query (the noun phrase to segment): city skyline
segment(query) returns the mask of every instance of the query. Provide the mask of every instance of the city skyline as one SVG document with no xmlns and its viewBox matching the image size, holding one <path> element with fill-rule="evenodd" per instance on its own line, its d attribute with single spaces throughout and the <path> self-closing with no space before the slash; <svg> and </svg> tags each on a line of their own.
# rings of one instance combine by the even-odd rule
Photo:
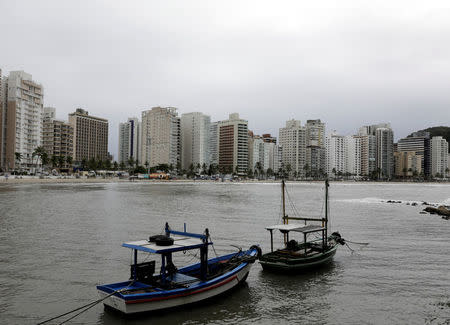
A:
<svg viewBox="0 0 450 325">
<path fill-rule="evenodd" d="M 234 111 L 249 121 L 249 128 L 257 133 L 275 133 L 288 119 L 321 119 L 332 130 L 351 135 L 361 125 L 390 121 L 397 140 L 417 130 L 432 126 L 447 125 L 450 120 L 450 100 L 445 86 L 450 74 L 448 59 L 449 46 L 439 36 L 450 28 L 450 24 L 442 12 L 443 4 L 373 2 L 369 7 L 351 0 L 338 6 L 327 3 L 288 3 L 278 7 L 265 2 L 243 4 L 194 2 L 187 8 L 178 3 L 138 2 L 132 5 L 115 2 L 102 3 L 94 2 L 85 3 L 88 8 L 78 3 L 26 2 L 2 2 L 0 9 L 4 15 L 2 22 L 9 32 L 1 35 L 2 43 L 8 46 L 0 54 L 0 66 L 6 76 L 9 71 L 24 70 L 45 86 L 45 106 L 57 107 L 57 119 L 62 119 L 79 107 L 110 120 L 110 151 L 117 157 L 119 123 L 152 107 L 177 107 L 180 114 L 198 111 L 210 116 L 212 121 L 224 120 Z"/>
</svg>

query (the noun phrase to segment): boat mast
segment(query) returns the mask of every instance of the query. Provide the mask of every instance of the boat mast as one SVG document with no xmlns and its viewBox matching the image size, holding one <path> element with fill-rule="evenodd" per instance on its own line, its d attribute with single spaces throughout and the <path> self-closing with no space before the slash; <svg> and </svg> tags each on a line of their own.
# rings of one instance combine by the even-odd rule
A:
<svg viewBox="0 0 450 325">
<path fill-rule="evenodd" d="M 283 220 L 283 224 L 288 224 L 288 221 L 285 210 L 285 182 L 283 178 L 282 181 L 282 208 Z M 284 243 L 286 246 L 287 242 L 287 235 L 288 234 L 284 233 Z"/>
<path fill-rule="evenodd" d="M 325 244 L 327 247 L 327 237 L 328 219 L 328 192 L 329 182 L 327 178 L 325 181 L 325 236 L 324 241 L 325 239 Z"/>
<path fill-rule="evenodd" d="M 286 220 L 285 205 L 285 182 L 283 178 L 282 183 L 282 208 L 283 220 L 283 224 L 287 224 L 288 222 L 287 218 Z"/>
</svg>

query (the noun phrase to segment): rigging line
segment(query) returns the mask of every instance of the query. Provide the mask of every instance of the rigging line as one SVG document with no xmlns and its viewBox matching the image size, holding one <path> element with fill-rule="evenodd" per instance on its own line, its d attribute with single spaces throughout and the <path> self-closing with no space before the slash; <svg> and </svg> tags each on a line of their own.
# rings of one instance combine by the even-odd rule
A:
<svg viewBox="0 0 450 325">
<path fill-rule="evenodd" d="M 39 323 L 36 325 L 41 325 L 70 314 L 79 310 L 83 309 L 82 312 L 78 313 L 73 317 L 72 317 L 60 324 L 62 324 L 67 321 L 72 319 L 85 311 L 86 311 L 94 306 L 99 303 L 105 300 L 111 296 L 128 288 L 135 282 L 131 281 L 129 285 L 127 287 L 119 289 L 109 294 L 103 298 L 97 300 L 89 303 L 87 304 L 65 313 L 54 317 Z"/>
<path fill-rule="evenodd" d="M 354 242 L 346 239 L 346 242 L 353 243 L 351 244 L 364 245 L 369 245 L 369 243 L 367 242 Z"/>
</svg>

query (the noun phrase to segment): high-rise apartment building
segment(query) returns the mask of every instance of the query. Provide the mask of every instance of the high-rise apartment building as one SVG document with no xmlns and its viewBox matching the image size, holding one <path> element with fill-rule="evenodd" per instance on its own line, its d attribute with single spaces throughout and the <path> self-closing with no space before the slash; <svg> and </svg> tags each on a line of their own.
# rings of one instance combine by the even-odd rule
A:
<svg viewBox="0 0 450 325">
<path fill-rule="evenodd" d="M 449 157 L 448 153 L 449 145 L 447 141 L 441 136 L 436 136 L 431 139 L 431 174 L 435 177 L 437 173 L 442 176 L 448 176 L 447 168 L 448 170 L 448 157 Z"/>
<path fill-rule="evenodd" d="M 69 123 L 73 129 L 73 161 L 80 164 L 84 160 L 88 160 L 92 158 L 97 159 L 106 160 L 108 157 L 108 120 L 102 118 L 91 116 L 84 109 L 79 108 L 78 107 L 74 113 L 69 114 Z"/>
<path fill-rule="evenodd" d="M 209 158 L 210 164 L 218 165 L 219 162 L 218 157 L 218 122 L 212 122 L 214 123 L 210 123 L 209 132 L 209 152 L 210 156 Z"/>
<path fill-rule="evenodd" d="M 358 136 L 367 136 L 367 138 L 362 145 L 367 146 L 367 150 L 362 151 L 361 171 L 362 175 L 369 175 L 377 170 L 382 174 L 378 176 L 385 178 L 391 178 L 394 174 L 394 159 L 393 154 L 394 150 L 393 137 L 393 132 L 389 123 L 382 123 L 378 124 L 361 127 L 358 132 Z M 366 174 L 365 169 L 366 163 L 368 167 L 368 173 Z M 377 133 L 378 129 L 382 129 L 384 130 Z"/>
<path fill-rule="evenodd" d="M 5 167 L 4 154 L 5 148 L 5 144 L 3 140 L 5 138 L 5 134 L 6 128 L 4 127 L 6 116 L 6 111 L 4 107 L 4 100 L 5 96 L 4 91 L 2 75 L 2 71 L 0 68 L 0 169 L 4 169 Z"/>
<path fill-rule="evenodd" d="M 141 161 L 144 165 L 147 161 L 150 167 L 156 166 L 162 164 L 172 165 L 176 169 L 180 164 L 181 144 L 180 119 L 178 116 L 177 109 L 173 107 L 153 107 L 151 110 L 143 111 L 141 125 L 142 130 L 141 145 Z"/>
<path fill-rule="evenodd" d="M 339 134 L 332 133 L 326 137 L 326 166 L 327 174 L 330 175 L 345 174 L 347 171 L 347 163 L 348 159 L 347 144 L 347 140 L 345 136 L 337 135 Z"/>
<path fill-rule="evenodd" d="M 359 176 L 364 175 L 362 166 L 364 161 L 363 156 L 366 142 L 365 141 L 366 138 L 362 136 L 346 136 L 347 148 L 347 168 L 346 172 L 350 174 L 355 176 Z"/>
<path fill-rule="evenodd" d="M 248 121 L 239 118 L 239 113 L 233 113 L 229 115 L 229 120 L 218 121 L 218 152 L 219 168 L 226 173 L 235 172 L 240 175 L 246 174 L 248 167 Z"/>
<path fill-rule="evenodd" d="M 56 109 L 53 107 L 44 107 L 43 118 L 43 122 L 50 121 L 50 120 L 54 120 L 56 117 Z"/>
<path fill-rule="evenodd" d="M 307 167 L 306 171 L 310 176 L 314 177 L 318 177 L 323 175 L 326 171 L 326 152 L 325 147 L 313 145 L 308 145 L 306 148 L 306 155 Z"/>
<path fill-rule="evenodd" d="M 322 123 L 320 119 L 315 119 L 317 120 L 307 120 L 307 122 L 305 126 L 306 127 L 307 145 L 308 146 L 314 146 L 325 147 L 325 123 Z"/>
<path fill-rule="evenodd" d="M 22 71 L 12 71 L 7 78 L 3 78 L 2 85 L 3 108 L 0 115 L 0 124 L 2 129 L 0 137 L 0 166 L 6 169 L 19 168 L 29 169 L 38 163 L 33 155 L 34 150 L 41 144 L 43 121 L 43 87 L 32 79 L 31 75 Z"/>
<path fill-rule="evenodd" d="M 210 118 L 211 117 L 199 112 L 182 114 L 181 119 L 181 160 L 183 169 L 188 170 L 192 163 L 193 166 L 204 165 L 209 166 L 210 162 L 210 149 L 209 145 L 210 133 Z"/>
<path fill-rule="evenodd" d="M 119 125 L 118 164 L 125 163 L 123 164 L 127 165 L 130 158 L 142 165 L 146 162 L 139 161 L 141 160 L 140 153 L 141 129 L 139 120 L 135 117 L 131 118 L 128 118 L 127 122 L 121 123 Z"/>
<path fill-rule="evenodd" d="M 419 175 L 421 170 L 423 170 L 422 165 L 423 158 L 421 155 L 417 155 L 415 151 L 398 151 L 394 153 L 395 167 L 395 177 L 409 177 Z"/>
<path fill-rule="evenodd" d="M 52 159 L 52 156 L 56 157 L 60 157 L 64 158 L 64 163 L 62 167 L 71 167 L 67 157 L 71 157 L 73 160 L 73 128 L 71 124 L 52 118 L 48 118 L 44 120 L 43 127 L 43 138 L 42 143 L 45 150 L 48 155 L 48 159 Z"/>
<path fill-rule="evenodd" d="M 398 142 L 397 147 L 397 151 L 402 152 L 415 152 L 416 155 L 422 157 L 421 170 L 418 170 L 419 175 L 421 173 L 428 177 L 431 173 L 431 160 L 430 137 L 430 133 L 421 131 L 413 133 L 411 137 L 402 138 Z"/>
<path fill-rule="evenodd" d="M 303 176 L 305 171 L 304 168 L 306 164 L 306 142 L 307 144 L 306 128 L 301 126 L 301 121 L 292 119 L 286 122 L 286 126 L 279 129 L 279 143 L 282 148 L 282 161 L 284 168 L 286 171 L 290 169 L 290 175 L 294 174 L 298 176 Z"/>
<path fill-rule="evenodd" d="M 261 136 L 257 135 L 254 135 L 252 131 L 248 131 L 248 161 L 249 159 L 248 169 L 254 172 L 258 170 L 258 166 L 263 171 L 264 149 L 264 142 Z"/>
<path fill-rule="evenodd" d="M 391 179 L 394 175 L 394 167 L 393 144 L 393 133 L 392 129 L 388 128 L 377 128 L 375 136 L 376 140 L 376 152 L 377 168 L 380 172 L 382 178 L 386 178 Z"/>
</svg>

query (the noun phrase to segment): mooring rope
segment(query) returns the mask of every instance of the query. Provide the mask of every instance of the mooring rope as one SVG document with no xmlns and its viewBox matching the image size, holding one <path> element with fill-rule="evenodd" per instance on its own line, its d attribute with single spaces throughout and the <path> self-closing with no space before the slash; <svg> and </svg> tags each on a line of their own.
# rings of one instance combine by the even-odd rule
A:
<svg viewBox="0 0 450 325">
<path fill-rule="evenodd" d="M 60 324 L 60 325 L 65 323 L 70 320 L 85 312 L 99 303 L 105 300 L 113 295 L 117 293 L 125 290 L 131 286 L 134 282 L 135 281 L 131 281 L 129 285 L 126 287 L 115 291 L 102 298 L 82 306 L 70 311 L 57 316 L 51 318 L 39 323 L 36 324 L 39 325 L 45 324 L 56 319 L 66 316 L 80 310 L 82 311 L 78 313 L 66 320 L 58 324 Z"/>
</svg>

